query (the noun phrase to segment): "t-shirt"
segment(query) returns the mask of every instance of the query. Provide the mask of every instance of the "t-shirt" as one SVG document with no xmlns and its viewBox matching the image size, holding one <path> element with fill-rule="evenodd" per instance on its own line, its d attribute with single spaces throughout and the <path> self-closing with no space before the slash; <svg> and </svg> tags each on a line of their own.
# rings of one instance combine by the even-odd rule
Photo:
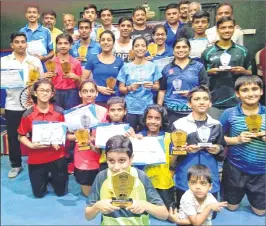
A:
<svg viewBox="0 0 266 226">
<path fill-rule="evenodd" d="M 132 62 L 125 64 L 121 69 L 117 77 L 117 80 L 123 83 L 128 86 L 134 83 L 143 82 L 154 82 L 158 81 L 162 77 L 161 73 L 158 68 L 154 63 L 148 61 L 142 65 L 137 65 Z M 135 91 L 131 91 L 125 95 L 125 99 L 127 104 L 127 109 L 128 113 L 133 114 L 142 115 L 147 107 L 149 105 L 153 103 L 153 96 L 152 89 L 148 88 L 144 88 L 141 84 L 140 87 Z"/>
<path fill-rule="evenodd" d="M 32 122 L 35 121 L 39 121 L 60 122 L 64 122 L 63 108 L 50 104 L 48 113 L 41 113 L 35 105 L 29 109 L 25 111 L 22 117 L 19 127 L 17 131 L 19 135 L 23 136 L 27 136 L 31 137 L 32 135 Z M 65 148 L 64 146 L 60 146 L 59 150 L 55 150 L 54 148 L 50 147 L 39 149 L 30 149 L 29 147 L 28 156 L 28 164 L 41 164 L 51 162 L 59 159 L 64 157 L 65 153 Z"/>
<path fill-rule="evenodd" d="M 92 55 L 89 59 L 85 67 L 85 69 L 91 71 L 93 75 L 93 78 L 95 82 L 98 86 L 102 86 L 107 87 L 106 80 L 111 77 L 115 78 L 116 79 L 119 72 L 123 65 L 123 62 L 121 58 L 117 57 L 115 57 L 115 61 L 114 62 L 110 64 L 106 64 L 100 61 L 97 55 Z M 116 85 L 114 89 L 115 93 L 116 94 L 110 95 L 105 95 L 99 92 L 97 97 L 96 98 L 96 102 L 106 102 L 113 96 L 117 96 L 119 95 L 118 86 Z"/>
<path fill-rule="evenodd" d="M 200 61 L 201 56 L 203 52 L 210 44 L 207 38 L 191 38 L 193 39 L 189 39 L 189 40 L 191 47 L 190 54 L 190 58 L 194 59 L 195 60 Z"/>
<path fill-rule="evenodd" d="M 152 185 L 150 181 L 143 171 L 137 169 L 133 167 L 130 167 L 130 174 L 135 177 L 135 181 L 133 189 L 129 197 L 133 200 L 144 200 L 155 205 L 163 206 L 164 204 L 161 198 L 156 190 Z M 87 205 L 91 207 L 99 200 L 108 199 L 112 199 L 112 197 L 115 197 L 111 178 L 112 177 L 112 173 L 108 168 L 98 173 L 93 184 L 87 200 Z M 142 214 L 135 214 L 122 208 L 109 214 L 102 214 L 102 220 L 101 225 L 108 225 L 112 226 L 117 225 L 126 225 L 131 226 L 133 225 L 146 226 L 150 225 L 149 216 L 147 212 L 145 212 Z"/>
<path fill-rule="evenodd" d="M 166 21 L 165 25 L 164 25 L 167 30 L 167 38 L 165 43 L 169 46 L 173 48 L 173 45 L 176 39 L 179 38 L 179 32 L 184 24 L 180 21 L 178 23 L 178 28 L 175 30 L 173 30 L 173 29 Z"/>
<path fill-rule="evenodd" d="M 114 46 L 114 54 L 116 57 L 120 57 L 124 62 L 129 62 L 129 53 L 132 48 L 132 42 L 134 41 L 130 40 L 130 42 L 125 46 L 123 46 L 119 45 L 118 40 L 116 40 Z"/>
<path fill-rule="evenodd" d="M 207 206 L 208 205 L 213 203 L 217 203 L 217 201 L 214 196 L 210 193 L 208 193 L 205 199 L 201 205 L 199 204 L 192 191 L 191 190 L 187 190 L 183 195 L 181 199 L 180 204 L 179 215 L 180 219 L 185 219 L 189 217 L 187 216 L 193 216 L 201 213 Z M 203 224 L 204 226 L 207 225 L 212 225 L 211 218 L 212 220 L 212 214 L 211 212 Z"/>
<path fill-rule="evenodd" d="M 131 39 L 133 40 L 138 37 L 144 37 L 148 42 L 148 43 L 152 41 L 152 30 L 153 32 L 152 28 L 147 27 L 143 30 L 136 30 L 135 28 L 131 34 Z"/>
</svg>

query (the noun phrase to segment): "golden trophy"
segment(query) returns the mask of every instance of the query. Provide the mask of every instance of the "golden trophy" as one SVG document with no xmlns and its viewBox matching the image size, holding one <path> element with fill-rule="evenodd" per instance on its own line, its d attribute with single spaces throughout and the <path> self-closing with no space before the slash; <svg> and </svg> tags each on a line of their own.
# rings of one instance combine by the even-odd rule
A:
<svg viewBox="0 0 266 226">
<path fill-rule="evenodd" d="M 101 27 L 97 29 L 97 40 L 99 40 L 101 35 L 105 30 L 103 27 Z"/>
<path fill-rule="evenodd" d="M 187 133 L 185 131 L 181 130 L 177 130 L 171 133 L 171 140 L 174 146 L 171 153 L 173 155 L 186 155 L 187 153 L 184 147 L 182 146 L 186 145 L 187 137 Z"/>
<path fill-rule="evenodd" d="M 116 197 L 112 197 L 112 201 L 111 204 L 115 206 L 117 206 L 121 208 L 125 208 L 133 204 L 133 200 L 129 198 L 130 195 L 133 189 L 135 181 L 135 177 L 133 177 L 130 173 L 126 171 L 122 171 L 112 176 L 112 183 L 114 195 Z"/>
<path fill-rule="evenodd" d="M 256 134 L 257 136 L 260 131 L 260 129 L 262 125 L 262 116 L 258 114 L 253 114 L 255 115 L 250 115 L 245 118 L 246 124 L 249 131 L 250 132 Z"/>
<path fill-rule="evenodd" d="M 135 57 L 135 54 L 133 50 L 131 49 L 129 52 L 129 56 L 128 57 L 130 61 L 133 61 Z"/>
<path fill-rule="evenodd" d="M 33 67 L 29 69 L 29 77 L 27 83 L 27 85 L 32 85 L 34 83 L 39 79 L 40 75 L 39 71 L 37 67 Z"/>
<path fill-rule="evenodd" d="M 84 62 L 88 60 L 86 59 L 88 48 L 85 46 L 80 46 L 78 49 L 79 56 L 83 59 L 81 60 L 84 61 Z"/>
<path fill-rule="evenodd" d="M 61 63 L 61 67 L 64 73 L 64 75 L 65 75 L 71 72 L 71 64 L 69 62 L 65 61 L 66 62 Z"/>
<path fill-rule="evenodd" d="M 116 85 L 116 79 L 112 77 L 110 77 L 106 80 L 106 84 L 109 89 L 114 90 L 114 89 Z"/>
<path fill-rule="evenodd" d="M 88 129 L 79 129 L 75 131 L 75 136 L 79 147 L 79 151 L 87 150 L 90 149 L 90 146 L 88 145 L 90 136 L 89 131 Z"/>
<path fill-rule="evenodd" d="M 154 57 L 157 55 L 158 49 L 158 45 L 154 43 L 152 43 L 148 45 L 148 50 L 151 56 Z"/>
<path fill-rule="evenodd" d="M 45 65 L 48 72 L 50 72 L 54 73 L 55 72 L 56 66 L 56 65 L 55 61 L 49 60 L 45 62 Z M 54 76 L 55 74 L 52 75 Z"/>
</svg>

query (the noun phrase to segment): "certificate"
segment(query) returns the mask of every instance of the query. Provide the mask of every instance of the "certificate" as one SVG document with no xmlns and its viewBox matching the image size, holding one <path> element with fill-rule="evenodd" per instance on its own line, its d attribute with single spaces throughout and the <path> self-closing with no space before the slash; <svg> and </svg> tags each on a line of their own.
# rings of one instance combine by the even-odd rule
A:
<svg viewBox="0 0 266 226">
<path fill-rule="evenodd" d="M 43 42 L 44 40 L 45 39 L 41 39 L 39 40 L 35 40 L 28 42 L 27 43 L 27 52 L 31 55 L 35 55 L 42 56 L 47 54 L 47 51 L 45 47 Z"/>
<path fill-rule="evenodd" d="M 166 155 L 164 147 L 164 138 L 165 137 L 162 136 L 158 137 L 145 137 L 141 139 L 134 138 L 130 138 L 131 141 L 133 146 L 133 152 L 134 156 L 133 161 L 133 165 L 146 165 L 161 164 L 165 164 L 166 162 Z"/>
<path fill-rule="evenodd" d="M 23 78 L 23 70 L 19 69 L 1 69 L 1 89 L 5 89 L 20 88 L 26 87 L 25 86 Z"/>
<path fill-rule="evenodd" d="M 164 67 L 173 61 L 174 57 L 172 55 L 171 57 L 167 57 L 158 59 L 157 60 L 153 60 L 153 64 L 154 63 L 158 66 L 160 73 L 164 68 Z"/>
<path fill-rule="evenodd" d="M 66 132 L 67 130 L 63 122 L 56 122 L 38 121 L 33 121 L 32 130 L 32 142 L 34 143 L 38 143 L 46 145 L 56 144 L 61 145 L 65 145 L 66 136 Z"/>
<path fill-rule="evenodd" d="M 65 123 L 65 124 L 68 128 L 69 131 L 74 131 L 78 129 L 92 128 L 98 125 L 98 119 L 96 118 L 96 114 L 95 105 L 91 104 L 89 105 L 74 108 L 64 111 Z"/>
<path fill-rule="evenodd" d="M 110 138 L 116 135 L 124 135 L 129 128 L 130 128 L 129 124 L 118 124 L 118 125 L 107 123 L 101 123 L 103 124 L 99 124 L 96 129 L 96 136 L 95 145 L 101 148 L 105 148 L 106 147 L 106 143 L 108 140 Z"/>
</svg>

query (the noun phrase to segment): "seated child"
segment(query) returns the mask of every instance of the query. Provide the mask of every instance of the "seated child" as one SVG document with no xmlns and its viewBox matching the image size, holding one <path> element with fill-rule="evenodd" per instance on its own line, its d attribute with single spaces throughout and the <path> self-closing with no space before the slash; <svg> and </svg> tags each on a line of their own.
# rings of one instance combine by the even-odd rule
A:
<svg viewBox="0 0 266 226">
<path fill-rule="evenodd" d="M 87 200 L 87 206 L 85 210 L 85 215 L 88 220 L 95 218 L 98 213 L 102 213 L 102 220 L 101 225 L 150 225 L 149 218 L 149 214 L 151 214 L 155 217 L 164 220 L 168 219 L 168 212 L 162 200 L 157 192 L 153 187 L 150 181 L 143 171 L 137 169 L 131 166 L 133 159 L 133 149 L 131 141 L 128 137 L 121 135 L 117 135 L 109 139 L 106 144 L 106 154 L 108 169 L 101 171 L 96 177 Z M 133 200 L 133 204 L 126 208 L 121 208 L 111 204 L 112 198 L 114 195 L 113 187 L 111 179 L 112 175 L 122 171 L 130 172 L 131 175 L 135 177 L 135 181 L 133 189 L 129 197 Z"/>
<path fill-rule="evenodd" d="M 213 195 L 209 192 L 212 187 L 212 182 L 211 173 L 209 169 L 204 165 L 199 164 L 193 166 L 188 170 L 188 174 L 187 176 L 189 189 L 184 194 L 181 199 L 180 204 L 179 215 L 176 210 L 174 211 L 170 209 L 169 219 L 179 225 L 212 225 L 211 218 L 212 220 L 212 211 L 220 211 L 222 208 L 227 206 L 227 202 L 218 202 Z"/>
</svg>

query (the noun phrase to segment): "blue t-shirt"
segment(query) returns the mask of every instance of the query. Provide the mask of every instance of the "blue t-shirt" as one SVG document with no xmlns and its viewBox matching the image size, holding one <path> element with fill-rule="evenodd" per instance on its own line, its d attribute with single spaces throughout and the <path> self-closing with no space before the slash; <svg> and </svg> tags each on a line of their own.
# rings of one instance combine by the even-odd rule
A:
<svg viewBox="0 0 266 226">
<path fill-rule="evenodd" d="M 255 139 L 253 138 L 251 142 L 235 145 L 229 145 L 228 148 L 227 158 L 229 162 L 241 171 L 248 174 L 257 175 L 265 173 L 266 151 L 265 152 L 266 147 L 266 143 L 260 139 Z M 241 132 L 248 131 L 245 120 L 246 116 L 243 111 L 240 104 L 236 106 L 225 110 L 221 116 L 220 121 L 223 127 L 224 133 L 229 137 L 235 137 L 240 136 Z M 263 122 L 262 120 L 262 125 L 260 129 L 262 131 L 266 131 L 266 121 L 265 123 L 266 110 L 265 106 L 259 105 L 259 112 L 258 114 L 262 116 Z"/>
<path fill-rule="evenodd" d="M 159 80 L 162 76 L 162 75 L 158 68 L 154 63 L 148 61 L 142 65 L 137 65 L 132 62 L 126 63 L 121 69 L 117 77 L 117 80 L 123 83 L 128 86 L 134 83 L 143 82 L 155 82 Z M 130 91 L 125 97 L 125 101 L 126 99 L 128 113 L 133 114 L 142 115 L 149 104 L 153 104 L 153 94 L 151 88 L 145 88 L 141 85 L 136 91 Z"/>
<path fill-rule="evenodd" d="M 107 79 L 111 77 L 116 78 L 119 72 L 123 65 L 123 62 L 121 58 L 117 57 L 116 57 L 114 62 L 111 64 L 105 64 L 103 63 L 99 60 L 97 55 L 92 55 L 88 60 L 86 65 L 85 68 L 86 69 L 91 71 L 93 75 L 93 78 L 97 85 L 107 87 L 106 82 Z M 113 96 L 119 96 L 118 87 L 116 84 L 115 90 L 114 88 L 115 94 L 113 95 L 104 95 L 100 93 L 98 93 L 98 95 L 96 99 L 96 102 L 106 102 Z"/>
<path fill-rule="evenodd" d="M 179 38 L 179 33 L 184 24 L 180 21 L 179 20 L 179 25 L 176 31 L 176 33 L 174 33 L 172 29 L 168 23 L 166 22 L 164 26 L 166 27 L 167 31 L 167 35 L 166 44 L 171 47 L 173 47 L 173 45 L 176 39 Z"/>
<path fill-rule="evenodd" d="M 91 39 L 89 44 L 86 58 L 88 62 L 89 57 L 92 55 L 96 55 L 100 53 L 101 51 L 101 47 L 99 43 Z M 70 53 L 74 58 L 79 57 L 78 48 L 81 46 L 80 41 L 81 40 L 77 40 L 72 46 L 72 47 L 70 51 Z M 86 61 L 82 61 L 81 63 L 82 67 L 85 67 L 87 62 Z"/>
</svg>

